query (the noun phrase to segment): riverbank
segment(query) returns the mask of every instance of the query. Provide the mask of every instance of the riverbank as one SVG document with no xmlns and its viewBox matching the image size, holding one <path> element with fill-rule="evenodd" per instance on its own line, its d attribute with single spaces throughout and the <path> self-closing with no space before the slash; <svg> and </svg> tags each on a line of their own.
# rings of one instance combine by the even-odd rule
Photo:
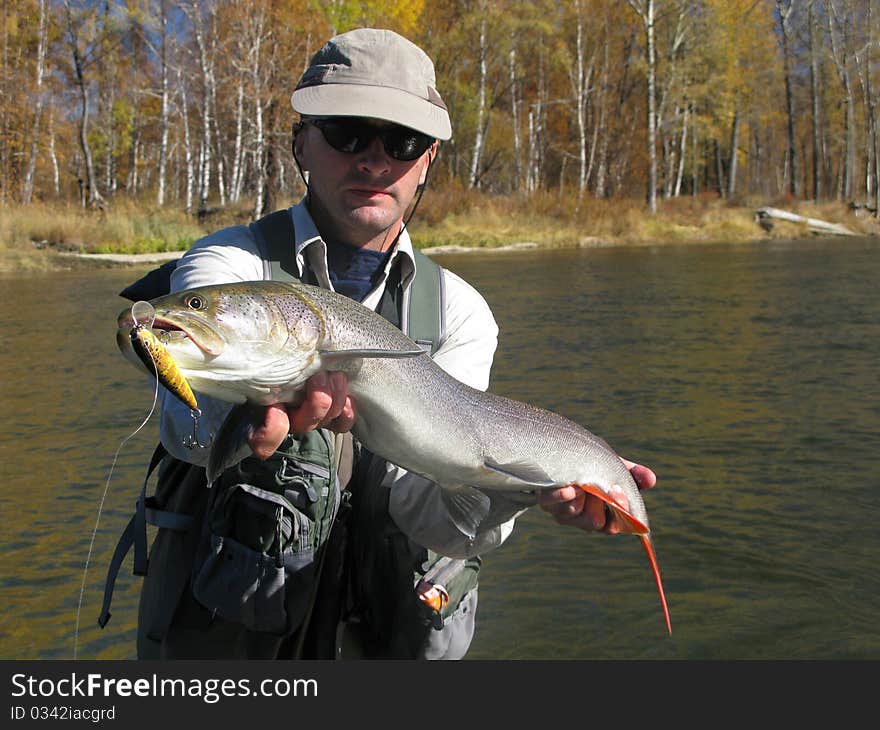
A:
<svg viewBox="0 0 880 730">
<path fill-rule="evenodd" d="M 828 221 L 861 236 L 880 236 L 880 222 L 865 211 L 855 210 L 841 203 L 810 204 L 787 201 L 747 201 L 735 205 L 709 196 L 662 201 L 657 214 L 649 215 L 640 201 L 624 200 L 562 199 L 555 195 L 539 194 L 526 199 L 446 190 L 427 196 L 409 229 L 415 245 L 428 254 L 521 250 L 525 249 L 719 243 L 747 243 L 770 239 L 804 238 L 813 235 L 807 226 L 789 221 L 760 219 L 755 212 L 768 203 L 804 218 Z M 241 206 L 215 210 L 200 221 L 179 211 L 150 209 L 123 202 L 108 212 L 89 212 L 67 206 L 37 205 L 26 207 L 7 206 L 0 208 L 0 273 L 21 273 L 79 268 L 85 266 L 116 266 L 160 262 L 179 256 L 196 239 L 224 226 L 248 223 L 251 212 Z M 279 201 L 279 207 L 289 205 L 291 201 Z"/>
</svg>

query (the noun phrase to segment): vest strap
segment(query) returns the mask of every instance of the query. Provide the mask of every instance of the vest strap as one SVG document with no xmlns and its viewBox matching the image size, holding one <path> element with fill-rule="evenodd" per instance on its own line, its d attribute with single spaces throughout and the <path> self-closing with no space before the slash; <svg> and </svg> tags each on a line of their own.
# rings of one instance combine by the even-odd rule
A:
<svg viewBox="0 0 880 730">
<path fill-rule="evenodd" d="M 125 527 L 116 547 L 108 569 L 101 615 L 97 622 L 102 629 L 107 623 L 111 615 L 110 608 L 116 580 L 122 564 L 130 549 L 135 546 L 133 574 L 143 576 L 147 575 L 148 563 L 146 537 L 146 525 L 181 531 L 189 530 L 195 520 L 192 516 L 159 509 L 155 507 L 155 497 L 146 497 L 146 486 L 150 476 L 167 453 L 160 442 L 155 449 L 148 468 L 136 506 L 135 512 Z"/>
<path fill-rule="evenodd" d="M 258 245 L 264 268 L 263 278 L 267 280 L 280 281 L 299 281 L 300 276 L 296 262 L 294 225 L 291 212 L 287 208 L 270 213 L 249 225 Z"/>
</svg>

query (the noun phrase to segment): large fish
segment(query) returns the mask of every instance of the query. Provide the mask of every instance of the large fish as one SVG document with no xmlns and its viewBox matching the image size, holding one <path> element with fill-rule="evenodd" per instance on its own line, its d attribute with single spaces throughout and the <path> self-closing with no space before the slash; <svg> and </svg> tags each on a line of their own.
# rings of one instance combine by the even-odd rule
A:
<svg viewBox="0 0 880 730">
<path fill-rule="evenodd" d="M 120 314 L 117 342 L 131 361 L 143 367 L 151 357 L 160 367 L 147 368 L 151 375 L 166 373 L 162 383 L 192 407 L 195 402 L 180 384 L 181 376 L 195 391 L 237 404 L 215 438 L 207 468 L 209 481 L 250 453 L 245 436 L 254 423 L 253 406 L 294 401 L 310 376 L 320 371 L 337 370 L 347 374 L 350 392 L 357 403 L 357 420 L 352 433 L 369 450 L 391 462 L 440 484 L 452 518 L 463 533 L 473 535 L 489 509 L 493 490 L 533 496 L 536 490 L 574 484 L 603 501 L 625 531 L 638 535 L 649 558 L 668 631 L 671 624 L 643 500 L 628 468 L 604 440 L 559 414 L 467 386 L 445 372 L 409 338 L 375 312 L 337 293 L 303 284 L 260 281 L 195 288 L 152 300 L 149 304 L 141 302 Z M 152 323 L 144 321 L 143 311 L 153 314 Z M 147 339 L 145 327 L 156 336 Z M 150 353 L 142 346 L 149 340 Z"/>
</svg>

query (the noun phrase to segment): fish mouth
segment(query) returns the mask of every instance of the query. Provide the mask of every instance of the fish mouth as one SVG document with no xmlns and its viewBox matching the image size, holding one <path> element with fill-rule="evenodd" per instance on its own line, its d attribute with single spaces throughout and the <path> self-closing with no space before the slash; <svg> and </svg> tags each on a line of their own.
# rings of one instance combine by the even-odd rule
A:
<svg viewBox="0 0 880 730">
<path fill-rule="evenodd" d="M 164 345 L 169 346 L 189 340 L 200 350 L 207 355 L 215 357 L 221 354 L 227 346 L 227 341 L 220 331 L 201 318 L 189 315 L 188 316 L 170 315 L 157 312 L 151 328 L 156 336 Z"/>
<path fill-rule="evenodd" d="M 216 357 L 224 351 L 228 343 L 221 331 L 207 320 L 195 314 L 152 310 L 152 321 L 148 322 L 136 320 L 131 308 L 127 308 L 118 314 L 117 323 L 120 338 L 123 334 L 127 337 L 131 330 L 137 326 L 147 326 L 164 345 L 173 346 L 188 340 L 207 356 Z"/>
</svg>

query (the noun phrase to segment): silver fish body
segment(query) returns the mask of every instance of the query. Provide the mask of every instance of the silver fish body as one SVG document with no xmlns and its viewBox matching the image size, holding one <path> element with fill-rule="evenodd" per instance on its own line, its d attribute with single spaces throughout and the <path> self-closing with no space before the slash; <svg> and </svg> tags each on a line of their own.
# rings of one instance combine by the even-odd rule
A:
<svg viewBox="0 0 880 730">
<path fill-rule="evenodd" d="M 640 492 L 624 463 L 604 440 L 557 413 L 467 386 L 445 372 L 409 338 L 373 311 L 341 295 L 305 284 L 258 281 L 196 288 L 150 301 L 155 310 L 154 330 L 192 389 L 233 403 L 267 404 L 293 401 L 311 375 L 324 370 L 345 371 L 358 411 L 353 433 L 372 453 L 438 483 L 449 497 L 450 513 L 465 533 L 474 531 L 488 508 L 489 494 L 496 490 L 528 495 L 536 490 L 574 484 L 603 500 L 619 519 L 624 531 L 639 535 L 651 561 L 668 626 L 668 612 L 651 541 L 647 513 Z M 242 435 L 224 436 L 225 426 L 215 440 L 214 450 L 245 456 L 230 441 L 243 441 Z M 209 479 L 231 464 L 211 455 Z M 120 317 L 121 329 L 131 325 L 124 311 Z M 131 338 L 119 337 L 120 348 Z"/>
</svg>

